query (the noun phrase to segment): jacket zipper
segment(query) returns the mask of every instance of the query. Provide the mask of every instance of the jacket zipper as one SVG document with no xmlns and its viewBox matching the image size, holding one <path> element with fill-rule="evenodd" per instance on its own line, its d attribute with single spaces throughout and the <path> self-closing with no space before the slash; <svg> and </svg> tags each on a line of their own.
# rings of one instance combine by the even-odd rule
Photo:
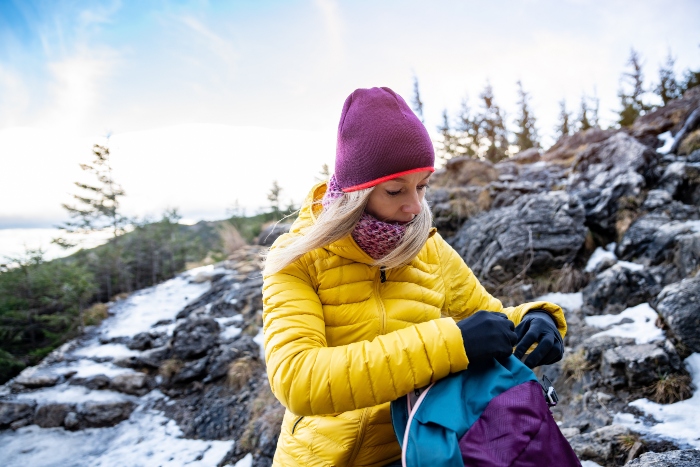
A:
<svg viewBox="0 0 700 467">
<path fill-rule="evenodd" d="M 386 330 L 386 311 L 381 298 L 380 291 L 380 284 L 386 282 L 386 274 L 383 265 L 380 268 L 380 281 L 378 282 L 375 281 L 375 292 L 378 305 L 380 313 L 380 335 L 385 334 Z"/>
<path fill-rule="evenodd" d="M 366 421 L 368 417 L 368 413 L 372 409 L 370 408 L 363 409 L 360 421 L 360 426 L 359 435 L 349 461 L 346 465 L 352 466 L 358 454 L 364 439 Z"/>
<path fill-rule="evenodd" d="M 293 425 L 291 432 L 293 435 L 296 428 L 299 423 L 304 417 L 305 416 L 300 416 L 295 422 Z"/>
</svg>

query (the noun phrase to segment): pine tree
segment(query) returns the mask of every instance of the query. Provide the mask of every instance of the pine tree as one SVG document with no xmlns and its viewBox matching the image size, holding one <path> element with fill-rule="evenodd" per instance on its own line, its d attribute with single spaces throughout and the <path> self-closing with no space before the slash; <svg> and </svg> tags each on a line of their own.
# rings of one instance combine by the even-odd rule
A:
<svg viewBox="0 0 700 467">
<path fill-rule="evenodd" d="M 559 104 L 560 104 L 560 109 L 559 120 L 555 129 L 555 134 L 557 138 L 557 141 L 566 136 L 571 135 L 571 129 L 570 122 L 571 116 L 570 112 L 566 108 L 566 103 L 565 99 L 562 99 Z"/>
<path fill-rule="evenodd" d="M 413 85 L 414 91 L 412 103 L 414 111 L 421 121 L 421 122 L 425 123 L 423 109 L 423 103 L 420 97 L 419 86 L 418 78 L 414 74 L 413 81 Z"/>
<path fill-rule="evenodd" d="M 515 121 L 517 128 L 514 133 L 515 137 L 515 143 L 519 148 L 520 151 L 539 146 L 537 131 L 535 127 L 536 120 L 531 111 L 528 103 L 529 99 L 529 94 L 524 91 L 521 81 L 517 80 L 518 92 L 518 107 L 519 113 L 518 117 Z"/>
<path fill-rule="evenodd" d="M 592 127 L 596 128 L 600 128 L 599 115 L 600 103 L 600 99 L 597 94 L 597 90 L 594 90 L 594 95 L 592 99 L 593 105 L 590 110 L 591 110 L 591 119 L 590 119 Z"/>
<path fill-rule="evenodd" d="M 471 113 L 468 97 L 466 97 L 461 101 L 460 113 L 458 117 L 456 143 L 456 151 L 459 155 L 463 155 L 472 158 L 478 158 L 478 126 L 475 120 Z"/>
<path fill-rule="evenodd" d="M 669 52 L 666 60 L 666 64 L 661 66 L 659 69 L 659 82 L 654 91 L 658 94 L 662 101 L 664 106 L 668 104 L 672 100 L 679 98 L 681 95 L 681 88 L 676 78 L 674 69 L 675 61 L 670 51 Z"/>
<path fill-rule="evenodd" d="M 62 204 L 63 208 L 67 211 L 71 220 L 58 227 L 68 234 L 85 234 L 97 232 L 110 231 L 114 239 L 123 234 L 130 221 L 121 211 L 120 202 L 125 193 L 121 186 L 113 178 L 110 156 L 110 152 L 108 147 L 95 144 L 92 149 L 94 158 L 91 164 L 79 164 L 82 170 L 91 174 L 96 178 L 97 184 L 91 184 L 76 182 L 74 183 L 83 193 L 72 195 L 77 204 Z M 57 238 L 52 241 L 65 248 L 74 247 L 76 243 L 65 238 Z"/>
<path fill-rule="evenodd" d="M 589 112 L 587 98 L 584 93 L 581 98 L 580 111 L 578 118 L 577 126 L 579 131 L 584 131 L 593 127 L 593 126 L 588 116 Z"/>
<path fill-rule="evenodd" d="M 684 73 L 684 77 L 683 82 L 681 86 L 681 94 L 685 93 L 688 90 L 692 88 L 700 85 L 700 71 L 694 71 L 687 69 Z"/>
<path fill-rule="evenodd" d="M 638 53 L 632 48 L 627 64 L 630 68 L 630 71 L 624 72 L 621 79 L 622 83 L 617 95 L 620 99 L 621 107 L 618 123 L 621 127 L 626 127 L 631 126 L 638 117 L 644 114 L 651 108 L 643 102 L 643 96 L 647 93 L 644 89 L 644 76 L 643 76 L 641 59 Z"/>
<path fill-rule="evenodd" d="M 279 185 L 277 181 L 275 180 L 272 185 L 271 189 L 268 193 L 267 198 L 270 202 L 270 206 L 275 219 L 279 219 L 280 217 L 281 210 L 280 206 L 281 202 L 281 194 L 283 190 Z"/>
<path fill-rule="evenodd" d="M 447 109 L 444 109 L 442 116 L 442 124 L 437 129 L 441 136 L 441 140 L 439 143 L 437 150 L 437 154 L 438 160 L 442 161 L 443 164 L 455 156 L 456 148 L 456 139 L 450 124 Z"/>
<path fill-rule="evenodd" d="M 485 88 L 480 95 L 481 103 L 481 109 L 475 120 L 478 129 L 477 138 L 479 145 L 479 152 L 480 156 L 494 163 L 498 162 L 510 156 L 509 150 L 508 133 L 505 124 L 504 114 L 495 102 L 492 86 L 488 82 Z"/>
<path fill-rule="evenodd" d="M 323 163 L 322 166 L 318 176 L 315 177 L 317 181 L 321 182 L 322 181 L 327 181 L 329 180 L 331 176 L 329 167 L 327 163 Z"/>
</svg>

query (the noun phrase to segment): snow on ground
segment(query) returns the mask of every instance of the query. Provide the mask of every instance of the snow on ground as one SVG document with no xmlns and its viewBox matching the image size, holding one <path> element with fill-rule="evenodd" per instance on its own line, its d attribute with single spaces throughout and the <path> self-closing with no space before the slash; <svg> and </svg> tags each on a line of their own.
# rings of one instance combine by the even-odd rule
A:
<svg viewBox="0 0 700 467">
<path fill-rule="evenodd" d="M 613 251 L 608 249 L 607 246 L 604 250 L 602 247 L 597 247 L 591 256 L 585 268 L 585 272 L 590 272 L 594 271 L 597 266 L 602 262 L 609 259 L 615 261 L 617 260 L 617 258 Z"/>
<path fill-rule="evenodd" d="M 40 389 L 36 391 L 21 394 L 17 395 L 17 399 L 28 400 L 35 400 L 38 404 L 55 403 L 81 403 L 89 401 L 92 402 L 119 402 L 127 400 L 133 400 L 134 398 L 118 392 L 107 390 L 91 390 L 85 387 L 74 385 L 62 384 L 57 386 Z"/>
<path fill-rule="evenodd" d="M 253 459 L 252 454 L 249 453 L 244 457 L 236 463 L 234 467 L 252 467 L 252 463 Z"/>
<path fill-rule="evenodd" d="M 656 149 L 657 153 L 662 154 L 668 154 L 672 147 L 675 141 L 675 139 L 672 134 L 670 130 L 657 136 L 657 138 L 661 140 L 664 144 L 659 148 Z"/>
<path fill-rule="evenodd" d="M 207 441 L 182 438 L 182 432 L 175 422 L 152 410 L 142 411 L 136 410 L 129 419 L 113 427 L 87 429 L 73 432 L 58 428 L 43 429 L 33 425 L 13 431 L 8 429 L 0 433 L 0 442 L 4 467 L 28 467 L 70 466 L 77 467 L 167 466 L 178 467 L 183 465 L 205 467 L 216 465 L 233 446 L 234 441 Z"/>
<path fill-rule="evenodd" d="M 604 335 L 635 338 L 636 344 L 641 344 L 664 339 L 663 331 L 655 325 L 658 315 L 646 302 L 637 306 L 629 308 L 616 315 L 607 315 L 589 316 L 585 317 L 586 325 L 601 328 L 605 328 L 612 325 L 611 328 L 593 335 L 592 337 L 604 336 Z"/>
<path fill-rule="evenodd" d="M 672 404 L 657 404 L 645 398 L 637 400 L 629 404 L 654 418 L 658 423 L 654 425 L 649 424 L 628 413 L 617 413 L 614 418 L 614 423 L 620 424 L 638 432 L 653 435 L 687 444 L 696 449 L 700 449 L 700 353 L 694 353 L 685 360 L 685 365 L 692 378 L 695 391 L 693 396 L 689 399 Z"/>
<path fill-rule="evenodd" d="M 264 338 L 263 329 L 261 328 L 258 333 L 253 339 L 253 341 L 259 345 L 260 349 L 260 356 L 263 362 L 266 362 L 265 358 L 264 343 Z"/>
<path fill-rule="evenodd" d="M 581 463 L 582 467 L 601 467 L 599 463 L 598 465 L 596 462 L 588 460 L 582 460 Z"/>
<path fill-rule="evenodd" d="M 87 387 L 65 383 L 11 396 L 7 386 L 0 386 L 0 393 L 5 397 L 36 401 L 39 405 L 52 403 L 117 402 L 127 400 L 136 401 L 138 406 L 128 419 L 112 427 L 69 431 L 62 428 L 42 428 L 32 425 L 18 429 L 0 431 L 0 464 L 4 467 L 72 466 L 76 467 L 157 466 L 216 466 L 232 447 L 234 441 L 206 441 L 183 438 L 183 433 L 174 421 L 167 418 L 160 412 L 149 409 L 155 399 L 166 398 L 160 391 L 155 390 L 140 398 L 108 390 L 91 390 Z M 132 336 L 141 332 L 151 330 L 151 326 L 161 320 L 167 320 L 172 324 L 163 325 L 172 331 L 177 313 L 210 288 L 210 282 L 196 283 L 190 281 L 201 271 L 213 272 L 213 267 L 197 268 L 156 286 L 137 292 L 110 309 L 112 315 L 103 322 L 96 332 L 108 337 Z M 70 374 L 82 378 L 103 374 L 111 378 L 134 370 L 118 367 L 110 362 L 97 361 L 93 359 L 117 359 L 141 354 L 122 345 L 112 343 L 101 345 L 97 337 L 78 344 L 77 349 L 69 351 L 77 342 L 69 342 L 56 351 L 69 358 L 43 362 L 36 368 L 28 369 L 38 374 Z M 231 325 L 238 321 L 234 318 L 227 318 Z"/>
<path fill-rule="evenodd" d="M 582 307 L 583 301 L 581 292 L 573 293 L 564 293 L 556 292 L 554 293 L 550 293 L 536 298 L 535 301 L 548 301 L 556 304 L 563 308 L 568 312 L 574 312 L 578 310 Z"/>
<path fill-rule="evenodd" d="M 117 314 L 103 322 L 104 336 L 110 338 L 135 335 L 141 332 L 149 331 L 153 325 L 162 320 L 173 320 L 177 314 L 187 304 L 201 295 L 210 288 L 210 282 L 195 283 L 190 280 L 201 272 L 214 268 L 210 266 L 206 266 L 201 268 L 197 268 L 153 287 L 135 293 L 125 300 L 115 305 L 111 310 Z"/>
</svg>

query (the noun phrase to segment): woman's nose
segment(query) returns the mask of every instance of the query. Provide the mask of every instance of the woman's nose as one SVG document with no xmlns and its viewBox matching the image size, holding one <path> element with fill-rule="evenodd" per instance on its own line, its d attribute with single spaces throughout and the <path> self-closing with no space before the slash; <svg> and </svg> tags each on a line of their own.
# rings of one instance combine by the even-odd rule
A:
<svg viewBox="0 0 700 467">
<path fill-rule="evenodd" d="M 421 211 L 421 205 L 419 197 L 417 195 L 411 199 L 409 203 L 403 205 L 402 208 L 403 212 L 412 214 L 416 217 Z"/>
</svg>

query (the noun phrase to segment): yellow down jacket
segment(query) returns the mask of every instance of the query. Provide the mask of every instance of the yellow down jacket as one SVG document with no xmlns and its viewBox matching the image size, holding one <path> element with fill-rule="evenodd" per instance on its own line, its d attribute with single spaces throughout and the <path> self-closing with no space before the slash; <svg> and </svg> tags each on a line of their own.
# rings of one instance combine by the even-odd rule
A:
<svg viewBox="0 0 700 467">
<path fill-rule="evenodd" d="M 372 265 L 373 261 L 349 236 L 323 248 L 310 251 L 280 272 L 264 277 L 263 294 L 264 342 L 268 376 L 273 393 L 286 408 L 273 466 L 382 466 L 400 457 L 400 448 L 392 428 L 389 405 L 392 400 L 469 366 L 457 322 L 481 309 L 504 312 L 517 325 L 525 313 L 536 308 L 547 310 L 554 318 L 562 335 L 566 333 L 566 324 L 561 307 L 547 302 L 537 302 L 506 308 L 485 290 L 461 258 L 433 229 L 423 249 L 409 265 L 385 271 L 385 282 L 381 280 L 380 268 Z M 271 248 L 279 247 L 312 223 L 322 208 L 311 201 L 322 199 L 327 185 L 319 184 L 312 190 L 290 232 L 280 237 Z"/>
</svg>

